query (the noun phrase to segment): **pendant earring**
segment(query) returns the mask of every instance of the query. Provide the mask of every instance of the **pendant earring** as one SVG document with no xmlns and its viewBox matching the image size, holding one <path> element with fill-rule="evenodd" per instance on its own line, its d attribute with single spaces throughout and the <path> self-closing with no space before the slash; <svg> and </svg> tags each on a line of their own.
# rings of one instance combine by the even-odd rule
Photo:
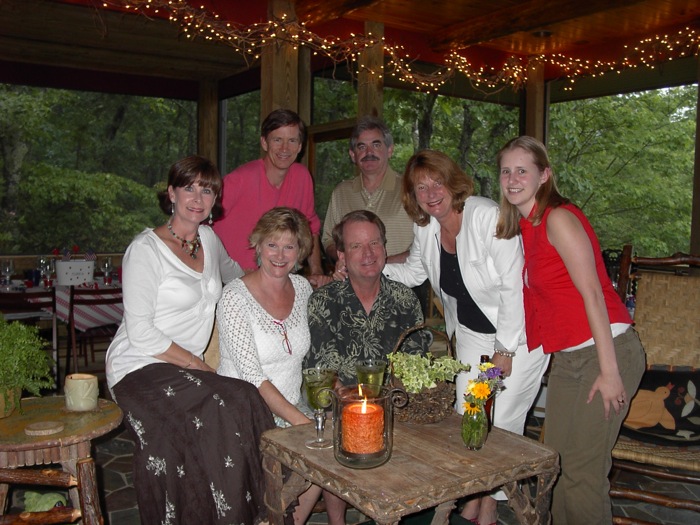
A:
<svg viewBox="0 0 700 525">
<path fill-rule="evenodd" d="M 211 226 L 213 223 L 213 214 L 210 212 L 208 220 L 208 224 Z"/>
<path fill-rule="evenodd" d="M 175 207 L 174 203 L 171 203 L 171 215 L 174 214 L 175 208 Z"/>
</svg>

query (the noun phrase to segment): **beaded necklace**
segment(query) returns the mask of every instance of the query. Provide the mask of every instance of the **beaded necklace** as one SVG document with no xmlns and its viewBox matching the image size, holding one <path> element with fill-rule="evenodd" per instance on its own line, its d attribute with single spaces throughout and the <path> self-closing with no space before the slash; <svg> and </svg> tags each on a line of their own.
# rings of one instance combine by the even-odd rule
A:
<svg viewBox="0 0 700 525">
<path fill-rule="evenodd" d="M 181 246 L 184 251 L 193 259 L 197 259 L 197 254 L 201 246 L 201 238 L 198 232 L 194 240 L 189 241 L 181 237 L 174 232 L 172 228 L 172 218 L 170 218 L 167 225 L 168 229 L 175 239 L 181 242 Z"/>
</svg>

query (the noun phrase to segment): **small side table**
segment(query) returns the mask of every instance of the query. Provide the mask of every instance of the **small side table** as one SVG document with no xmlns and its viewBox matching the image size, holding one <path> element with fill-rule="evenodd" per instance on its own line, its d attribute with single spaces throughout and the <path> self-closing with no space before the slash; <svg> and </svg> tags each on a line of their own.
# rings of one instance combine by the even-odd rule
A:
<svg viewBox="0 0 700 525">
<path fill-rule="evenodd" d="M 121 423 L 123 415 L 121 409 L 111 401 L 100 399 L 97 410 L 85 412 L 73 412 L 66 410 L 64 396 L 21 399 L 22 414 L 17 410 L 10 416 L 0 420 L 0 468 L 14 468 L 37 465 L 52 464 L 60 464 L 63 470 L 77 477 L 77 462 L 90 459 L 90 476 L 95 479 L 95 469 L 91 457 L 91 440 L 107 433 L 115 428 Z M 75 508 L 80 508 L 81 497 L 89 503 L 87 511 L 83 514 L 82 522 L 87 525 L 102 523 L 102 515 L 97 496 L 81 495 L 78 488 L 69 489 L 70 500 Z M 24 430 L 30 425 L 35 426 L 48 421 L 60 423 L 64 427 L 61 431 L 47 435 L 28 435 Z M 8 489 L 8 484 L 0 484 L 0 516 L 4 512 Z"/>
</svg>

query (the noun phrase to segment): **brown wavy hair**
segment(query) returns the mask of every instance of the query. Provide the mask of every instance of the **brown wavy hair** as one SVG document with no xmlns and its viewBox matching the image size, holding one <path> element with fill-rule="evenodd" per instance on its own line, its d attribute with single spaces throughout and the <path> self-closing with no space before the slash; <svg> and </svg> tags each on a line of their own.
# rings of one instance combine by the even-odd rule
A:
<svg viewBox="0 0 700 525">
<path fill-rule="evenodd" d="M 441 182 L 451 195 L 453 209 L 460 214 L 464 208 L 464 204 L 467 198 L 474 194 L 474 182 L 450 157 L 439 151 L 426 149 L 418 152 L 409 159 L 403 175 L 403 183 L 402 202 L 407 213 L 419 227 L 429 224 L 430 217 L 418 204 L 415 194 L 415 186 L 424 175 L 435 181 Z"/>
<path fill-rule="evenodd" d="M 197 179 L 200 186 L 206 188 L 210 188 L 215 194 L 215 200 L 212 212 L 213 217 L 216 218 L 220 216 L 222 212 L 222 207 L 221 202 L 223 182 L 219 171 L 215 164 L 207 158 L 195 155 L 192 155 L 176 161 L 169 169 L 167 186 L 175 188 L 191 186 Z M 165 214 L 170 215 L 172 212 L 172 204 L 166 187 L 166 189 L 158 193 L 158 198 L 160 207 Z"/>
</svg>

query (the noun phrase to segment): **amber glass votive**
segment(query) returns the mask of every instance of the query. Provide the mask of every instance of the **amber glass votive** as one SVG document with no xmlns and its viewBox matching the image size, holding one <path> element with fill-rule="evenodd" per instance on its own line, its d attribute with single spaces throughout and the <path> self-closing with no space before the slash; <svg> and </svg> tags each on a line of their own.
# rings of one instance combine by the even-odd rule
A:
<svg viewBox="0 0 700 525">
<path fill-rule="evenodd" d="M 334 429 L 334 453 L 338 462 L 346 466 L 360 469 L 373 468 L 384 464 L 391 457 L 393 438 L 393 410 L 391 390 L 382 386 L 377 394 L 376 386 L 358 384 L 342 387 L 335 394 L 333 407 Z"/>
</svg>

